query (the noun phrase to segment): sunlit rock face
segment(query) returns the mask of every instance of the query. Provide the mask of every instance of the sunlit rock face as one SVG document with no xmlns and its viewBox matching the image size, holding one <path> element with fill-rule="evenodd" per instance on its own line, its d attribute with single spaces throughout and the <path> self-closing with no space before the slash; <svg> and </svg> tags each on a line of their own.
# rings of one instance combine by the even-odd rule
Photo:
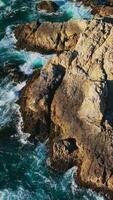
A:
<svg viewBox="0 0 113 200">
<path fill-rule="evenodd" d="M 80 36 L 77 43 L 75 43 L 74 51 L 65 52 L 51 59 L 38 76 L 33 77 L 22 92 L 20 104 L 26 130 L 30 130 L 29 128 L 31 125 L 31 134 L 40 118 L 40 123 L 44 124 L 44 127 L 47 128 L 49 122 L 49 127 L 48 131 L 50 152 L 50 165 L 56 170 L 63 171 L 76 164 L 80 166 L 78 175 L 81 182 L 102 190 L 107 191 L 111 194 L 110 199 L 112 199 L 113 185 L 113 176 L 112 172 L 113 162 L 112 156 L 113 152 L 112 143 L 113 132 L 112 127 L 113 123 L 112 114 L 113 110 L 112 105 L 113 96 L 112 91 L 113 87 L 112 85 L 113 75 L 112 71 L 113 65 L 113 27 L 111 21 L 107 22 L 100 20 L 92 20 L 88 25 L 85 31 Z M 35 135 L 40 138 L 41 133 L 39 129 L 35 129 Z M 27 122 L 33 121 L 33 126 L 30 122 L 28 126 Z M 48 115 L 50 121 L 46 121 Z M 53 91 L 52 93 L 48 91 Z"/>
<path fill-rule="evenodd" d="M 42 68 L 52 56 L 52 54 L 45 54 L 45 50 L 41 53 L 30 51 L 26 48 L 21 50 L 16 48 L 14 32 L 15 26 L 33 21 L 37 21 L 37 29 L 43 21 L 60 22 L 68 21 L 70 19 L 91 19 L 91 8 L 79 3 L 70 2 L 67 0 L 58 0 L 59 9 L 55 13 L 51 13 L 40 10 L 36 10 L 36 6 L 39 0 L 0 0 L 0 199 L 21 200 L 53 200 L 62 200 L 66 199 L 70 200 L 74 199 L 91 200 L 101 200 L 105 199 L 91 190 L 79 187 L 76 181 L 76 166 L 72 167 L 73 165 L 77 164 L 80 159 L 78 155 L 79 150 L 76 138 L 68 137 L 60 138 L 61 131 L 59 131 L 59 139 L 57 129 L 55 130 L 56 126 L 51 118 L 52 111 L 51 106 L 56 92 L 63 80 L 67 71 L 70 67 L 72 62 L 77 57 L 76 45 L 81 33 L 84 32 L 84 22 L 80 20 L 68 29 L 68 31 L 73 36 L 73 29 L 77 35 L 77 41 L 75 40 L 76 34 L 73 38 L 69 37 L 69 45 L 73 44 L 73 49 L 68 46 L 67 47 L 68 41 L 63 40 L 66 44 L 64 46 L 66 50 L 65 53 L 62 46 L 62 53 L 57 49 L 58 56 L 57 56 L 50 60 L 48 64 L 41 70 L 38 68 Z M 67 170 L 65 173 L 57 174 L 47 166 L 47 163 L 54 169 L 60 172 Z M 49 152 L 50 158 L 46 164 L 46 160 L 48 157 L 48 151 L 47 147 L 49 147 Z M 21 110 L 19 104 L 19 94 L 21 93 L 20 103 L 22 102 Z M 42 142 L 37 143 L 34 137 Z M 80 100 L 79 105 L 82 103 L 83 96 Z M 67 37 L 67 30 L 63 37 Z M 112 178 L 108 183 L 112 185 Z M 23 119 L 25 125 L 23 130 Z M 23 92 L 19 91 L 24 87 Z M 39 34 L 43 35 L 43 30 Z M 52 24 L 48 26 L 49 30 Z M 33 33 L 29 32 L 27 36 Z M 64 32 L 68 28 L 64 28 Z M 50 139 L 46 140 L 50 135 Z M 76 31 L 80 29 L 80 32 Z M 39 48 L 35 51 L 39 51 Z M 29 47 L 33 50 L 34 48 Z M 45 32 L 47 32 L 46 27 Z M 66 170 L 71 167 L 71 169 Z"/>
<path fill-rule="evenodd" d="M 63 23 L 55 23 L 45 22 L 41 24 L 33 23 L 29 24 L 21 25 L 18 26 L 15 31 L 15 35 L 17 39 L 17 47 L 19 48 L 23 48 L 29 50 L 39 51 L 48 53 L 65 51 L 66 50 L 74 50 L 76 44 L 80 34 L 81 33 L 84 31 L 87 25 L 87 22 L 84 20 L 71 20 L 71 21 Z"/>
</svg>

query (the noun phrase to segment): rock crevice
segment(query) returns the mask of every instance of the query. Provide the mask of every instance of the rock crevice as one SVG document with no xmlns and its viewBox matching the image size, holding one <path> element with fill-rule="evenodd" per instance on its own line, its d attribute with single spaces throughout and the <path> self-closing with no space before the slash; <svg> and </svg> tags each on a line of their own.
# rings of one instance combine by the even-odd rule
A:
<svg viewBox="0 0 113 200">
<path fill-rule="evenodd" d="M 113 77 L 113 27 L 112 23 L 103 22 L 102 20 L 92 20 L 80 35 L 77 42 L 74 41 L 73 49 L 69 49 L 65 51 L 64 44 L 63 46 L 64 52 L 52 58 L 42 70 L 31 79 L 22 92 L 20 102 L 22 115 L 24 120 L 25 130 L 43 140 L 49 136 L 49 141 L 50 157 L 49 164 L 56 170 L 61 172 L 77 164 L 79 166 L 78 177 L 81 183 L 87 185 L 96 189 L 100 189 L 110 194 L 108 198 L 113 199 L 113 108 L 112 104 L 113 96 L 113 83 L 112 85 Z M 57 38 L 57 50 L 59 45 L 59 40 L 62 36 L 60 34 L 60 38 Z M 58 29 L 62 32 L 63 27 L 58 25 Z M 71 35 L 69 31 L 68 36 Z"/>
</svg>

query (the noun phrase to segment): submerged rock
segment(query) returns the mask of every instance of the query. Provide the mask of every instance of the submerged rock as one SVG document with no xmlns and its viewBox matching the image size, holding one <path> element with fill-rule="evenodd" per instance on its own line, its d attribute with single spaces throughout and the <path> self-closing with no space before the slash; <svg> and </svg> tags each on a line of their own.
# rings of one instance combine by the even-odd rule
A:
<svg viewBox="0 0 113 200">
<path fill-rule="evenodd" d="M 59 6 L 53 1 L 42 1 L 38 3 L 36 7 L 37 11 L 38 10 L 46 11 L 51 13 L 52 12 L 56 12 L 59 8 Z"/>
<path fill-rule="evenodd" d="M 8 64 L 5 66 L 1 67 L 0 72 L 0 79 L 4 80 L 3 79 L 3 78 L 8 77 L 10 80 L 18 83 L 19 82 L 25 81 L 28 77 L 29 76 L 25 75 L 22 71 L 20 71 L 19 67 L 19 63 L 14 63 L 16 64 L 12 63 L 14 64 Z"/>
<path fill-rule="evenodd" d="M 36 74 L 29 82 L 24 89 L 21 95 L 21 110 L 25 125 L 25 130 L 42 139 L 49 137 L 50 159 L 50 165 L 56 170 L 63 171 L 76 164 L 79 165 L 78 177 L 80 182 L 96 189 L 100 189 L 105 192 L 109 192 L 111 200 L 113 199 L 113 116 L 113 108 L 112 104 L 113 100 L 113 28 L 111 21 L 99 20 L 92 20 L 88 25 L 84 32 L 80 36 L 77 43 L 74 48 L 74 51 L 65 52 L 51 59 L 45 67 L 41 70 L 40 74 Z"/>
<path fill-rule="evenodd" d="M 87 22 L 85 21 L 77 20 L 73 20 L 68 22 L 62 23 L 54 23 L 46 22 L 41 24 L 40 26 L 35 23 L 35 22 L 30 24 L 20 25 L 16 28 L 15 33 L 15 35 L 17 39 L 17 47 L 20 48 L 24 49 L 25 48 L 28 50 L 41 51 L 42 53 L 46 52 L 47 53 L 56 52 L 60 52 L 66 50 L 74 50 L 79 37 L 80 33 L 84 31 L 87 25 Z"/>
</svg>

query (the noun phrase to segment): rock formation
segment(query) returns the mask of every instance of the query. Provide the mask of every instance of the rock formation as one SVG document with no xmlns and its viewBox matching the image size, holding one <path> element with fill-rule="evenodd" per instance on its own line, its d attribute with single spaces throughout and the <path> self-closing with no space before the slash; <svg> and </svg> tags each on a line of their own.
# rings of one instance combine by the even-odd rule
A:
<svg viewBox="0 0 113 200">
<path fill-rule="evenodd" d="M 104 1 L 98 0 L 76 0 L 83 3 L 87 6 L 88 6 L 97 5 L 95 6 L 100 5 L 113 6 L 113 0 L 102 0 Z"/>
<path fill-rule="evenodd" d="M 59 6 L 53 1 L 42 1 L 38 3 L 36 7 L 37 10 L 45 11 L 51 13 L 52 12 L 56 12 L 59 8 Z"/>
<path fill-rule="evenodd" d="M 103 17 L 109 16 L 113 16 L 113 7 L 109 6 L 95 6 L 93 7 L 92 8 L 92 14 L 97 14 Z"/>
<path fill-rule="evenodd" d="M 67 50 L 74 50 L 76 44 L 80 33 L 84 31 L 87 25 L 87 23 L 88 22 L 79 20 L 77 21 L 71 20 L 71 21 L 63 23 L 53 23 L 47 22 L 43 23 L 39 26 L 36 22 L 30 24 L 20 25 L 16 28 L 15 35 L 17 39 L 17 47 L 20 48 L 25 48 L 28 50 L 40 51 L 44 53 L 45 51 L 46 53 L 53 52 L 59 52 Z"/>
<path fill-rule="evenodd" d="M 105 16 L 110 16 L 112 15 L 113 17 L 113 0 L 100 1 L 98 0 L 77 0 L 81 2 L 86 6 L 91 6 L 92 10 L 92 14 L 94 15 L 97 14 L 98 16 L 107 17 Z"/>
<path fill-rule="evenodd" d="M 42 140 L 49 137 L 50 158 L 49 163 L 54 169 L 61 172 L 74 165 L 79 165 L 78 175 L 79 181 L 83 184 L 91 186 L 95 189 L 100 189 L 109 194 L 108 199 L 113 200 L 113 104 L 112 106 L 113 98 L 113 24 L 109 21 L 103 20 L 93 20 L 89 22 L 85 31 L 81 33 L 78 42 L 73 39 L 73 48 L 67 48 L 67 50 L 51 59 L 48 63 L 41 71 L 36 73 L 28 83 L 22 92 L 20 99 L 21 110 L 25 127 L 25 131 L 29 131 L 32 135 L 37 137 Z M 27 25 L 21 26 L 21 31 L 20 36 L 16 33 L 20 44 L 20 38 L 24 39 L 26 48 L 26 40 L 28 45 L 30 41 L 32 41 L 33 33 L 28 36 L 30 28 L 26 31 L 27 39 L 25 36 L 25 27 L 31 27 Z M 44 24 L 37 29 L 45 32 Z M 38 38 L 39 34 L 35 34 L 35 45 Z M 61 25 L 58 24 L 57 29 L 62 32 Z M 51 42 L 52 33 L 48 38 Z M 59 41 L 59 45 L 62 38 L 60 36 Z M 46 46 L 47 49 L 53 49 L 55 48 L 50 48 Z M 62 48 L 57 46 L 57 50 Z M 65 44 L 61 50 L 65 49 Z M 20 27 L 19 27 L 17 32 L 19 33 Z M 33 41 L 30 45 L 34 45 Z"/>
</svg>

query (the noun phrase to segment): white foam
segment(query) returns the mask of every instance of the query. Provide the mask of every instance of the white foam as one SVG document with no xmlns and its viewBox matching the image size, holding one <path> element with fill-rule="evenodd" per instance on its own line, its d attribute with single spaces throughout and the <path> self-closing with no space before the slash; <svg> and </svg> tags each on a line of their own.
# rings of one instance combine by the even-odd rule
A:
<svg viewBox="0 0 113 200">
<path fill-rule="evenodd" d="M 16 126 L 17 134 L 16 135 L 19 141 L 23 144 L 27 144 L 28 143 L 28 139 L 30 135 L 31 134 L 23 132 L 23 127 L 24 125 L 22 116 L 21 115 L 20 108 L 19 105 L 16 111 L 17 115 L 17 119 Z"/>
<path fill-rule="evenodd" d="M 33 73 L 35 66 L 36 68 L 39 64 L 40 65 L 39 67 L 44 65 L 45 63 L 46 65 L 47 60 L 51 58 L 50 57 L 53 55 L 49 56 L 51 55 L 43 55 L 39 53 L 31 52 L 21 51 L 21 53 L 25 62 L 24 64 L 19 66 L 20 70 L 25 74 L 29 75 Z"/>
<path fill-rule="evenodd" d="M 5 78 L 0 85 L 0 97 L 1 95 L 0 102 L 0 128 L 1 128 L 11 120 L 12 112 L 13 114 L 16 110 L 18 106 L 15 102 L 18 100 L 18 93 L 22 88 L 23 86 L 24 88 L 25 82 L 23 82 L 19 84 L 16 86 L 15 87 L 13 82 L 8 82 L 10 81 L 6 78 Z"/>
<path fill-rule="evenodd" d="M 11 58 L 11 59 L 13 58 L 17 60 L 22 60 L 24 64 L 20 65 L 19 67 L 22 72 L 27 75 L 33 74 L 34 68 L 44 66 L 42 65 L 46 64 L 47 60 L 51 58 L 52 55 L 43 55 L 39 53 L 29 51 L 21 50 L 19 51 L 15 49 L 16 41 L 17 41 L 15 37 L 14 33 L 11 26 L 8 26 L 6 29 L 6 33 L 4 37 L 0 42 L 0 47 L 1 49 L 5 49 L 5 53 L 4 50 L 0 52 L 1 60 L 3 57 L 3 61 L 5 61 Z"/>
<path fill-rule="evenodd" d="M 9 25 L 6 29 L 6 33 L 4 37 L 0 42 L 0 48 L 9 48 L 9 51 L 11 51 L 11 47 L 12 49 L 15 45 L 16 41 L 14 34 L 12 30 L 12 27 L 10 26 Z"/>
<path fill-rule="evenodd" d="M 96 195 L 98 194 L 90 189 L 88 189 L 87 192 L 88 193 L 90 197 L 94 197 L 98 200 L 105 200 L 104 197 L 103 198 L 100 194 Z"/>
<path fill-rule="evenodd" d="M 0 1 L 0 7 L 6 6 L 5 5 L 5 3 L 1 0 Z"/>
<path fill-rule="evenodd" d="M 91 9 L 90 7 L 86 7 L 83 5 L 75 1 L 76 2 L 67 2 L 62 6 L 61 7 L 61 11 L 62 9 L 64 13 L 65 12 L 70 15 L 73 19 L 90 19 L 92 17 L 91 13 Z"/>
</svg>

